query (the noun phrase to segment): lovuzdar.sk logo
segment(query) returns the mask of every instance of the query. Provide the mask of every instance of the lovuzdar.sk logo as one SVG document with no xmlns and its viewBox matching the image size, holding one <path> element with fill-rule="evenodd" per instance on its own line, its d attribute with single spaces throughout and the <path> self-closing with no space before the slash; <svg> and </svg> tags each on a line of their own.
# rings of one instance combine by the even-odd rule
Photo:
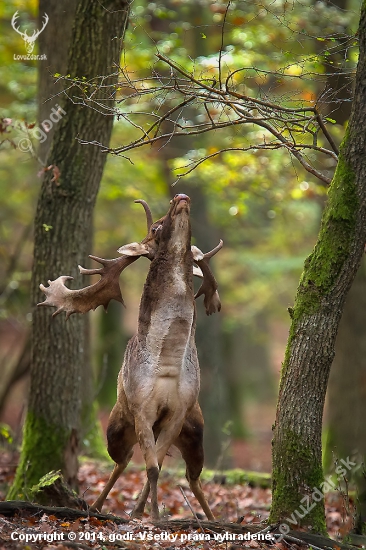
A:
<svg viewBox="0 0 366 550">
<path fill-rule="evenodd" d="M 20 12 L 16 11 L 13 16 L 11 22 L 12 28 L 21 36 L 25 43 L 27 55 L 23 56 L 15 55 L 14 53 L 14 59 L 27 60 L 32 59 L 43 60 L 48 58 L 44 55 L 33 55 L 33 51 L 35 42 L 38 37 L 43 31 L 48 24 L 49 18 L 47 14 L 45 13 L 42 19 L 42 28 L 34 30 L 32 35 L 28 35 L 26 28 L 24 31 L 20 30 L 18 20 Z"/>
</svg>

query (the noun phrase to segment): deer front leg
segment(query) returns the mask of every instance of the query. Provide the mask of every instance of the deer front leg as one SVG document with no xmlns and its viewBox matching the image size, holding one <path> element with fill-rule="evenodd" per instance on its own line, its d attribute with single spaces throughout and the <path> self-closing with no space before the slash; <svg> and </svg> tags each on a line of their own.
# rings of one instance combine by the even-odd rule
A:
<svg viewBox="0 0 366 550">
<path fill-rule="evenodd" d="M 181 429 L 184 419 L 180 411 L 179 414 L 172 418 L 167 425 L 163 427 L 154 446 L 155 454 L 158 466 L 158 469 L 152 469 L 149 475 L 149 468 L 146 461 L 146 466 L 148 479 L 145 484 L 137 503 L 131 515 L 132 518 L 141 518 L 151 489 L 151 496 L 152 516 L 154 520 L 160 519 L 159 518 L 157 499 L 157 483 L 160 471 L 165 457 L 174 440 L 175 440 Z M 155 489 L 156 498 L 155 500 L 153 488 L 155 484 L 156 491 Z M 154 509 L 157 509 L 157 518 L 154 514 Z"/>
<path fill-rule="evenodd" d="M 146 418 L 135 418 L 135 429 L 138 442 L 145 461 L 146 469 L 148 479 L 138 501 L 131 515 L 132 518 L 141 517 L 143 513 L 146 501 L 151 489 L 151 514 L 153 520 L 159 520 L 159 514 L 157 500 L 157 483 L 159 475 L 159 469 L 155 447 L 155 440 L 151 424 Z"/>
<path fill-rule="evenodd" d="M 144 511 L 147 499 L 149 495 L 150 491 L 150 484 L 148 480 L 147 480 L 142 491 L 136 504 L 131 514 L 131 518 L 134 519 L 138 519 L 142 518 Z"/>
</svg>

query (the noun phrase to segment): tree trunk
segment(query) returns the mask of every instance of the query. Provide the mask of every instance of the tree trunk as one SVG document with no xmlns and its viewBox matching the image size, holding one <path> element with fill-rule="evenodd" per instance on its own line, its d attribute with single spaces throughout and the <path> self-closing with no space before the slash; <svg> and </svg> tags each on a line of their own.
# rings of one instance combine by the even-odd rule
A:
<svg viewBox="0 0 366 550">
<path fill-rule="evenodd" d="M 366 314 L 366 259 L 364 258 L 351 289 L 348 295 L 338 333 L 335 349 L 336 353 L 330 376 L 327 398 L 328 402 L 326 449 L 326 459 L 325 466 L 331 468 L 333 461 L 333 454 L 340 459 L 357 454 L 362 457 L 366 455 L 366 425 L 364 421 L 365 415 L 366 391 L 365 383 L 366 369 L 366 341 L 365 336 Z"/>
<path fill-rule="evenodd" d="M 62 90 L 63 80 L 54 81 L 53 74 L 57 72 L 64 75 L 67 73 L 68 51 L 71 39 L 71 34 L 74 17 L 75 5 L 74 0 L 65 0 L 61 3 L 57 0 L 39 0 L 38 28 L 42 28 L 42 20 L 46 12 L 49 18 L 48 24 L 37 40 L 39 52 L 46 55 L 47 59 L 38 63 L 38 126 L 44 134 L 40 136 L 37 153 L 39 159 L 45 164 L 52 138 L 57 125 L 50 121 L 51 110 L 61 99 L 57 96 Z M 18 361 L 14 366 L 4 387 L 0 388 L 0 414 L 4 406 L 7 395 L 15 383 L 24 376 L 28 376 L 30 369 L 30 334 L 28 334 Z M 16 255 L 8 269 L 11 274 Z M 26 238 L 30 228 L 24 231 L 23 243 Z M 62 25 L 58 24 L 62 19 Z"/>
<path fill-rule="evenodd" d="M 269 405 L 273 406 L 277 390 L 274 377 L 271 371 L 268 349 L 269 329 L 267 321 L 266 311 L 253 315 L 250 325 L 242 323 L 230 329 L 225 336 L 225 349 L 226 379 L 228 386 L 230 398 L 230 418 L 233 422 L 232 431 L 233 437 L 237 439 L 253 436 L 247 417 L 248 412 L 253 405 L 261 411 Z"/>
<path fill-rule="evenodd" d="M 228 382 L 226 378 L 226 365 L 223 352 L 222 321 L 222 313 L 217 314 L 207 317 L 202 302 L 202 298 L 199 298 L 196 303 L 197 313 L 196 340 L 201 376 L 199 401 L 205 421 L 204 434 L 205 466 L 211 468 L 222 468 L 231 466 L 228 454 L 224 451 L 227 446 L 228 435 L 227 430 L 227 424 L 229 420 L 229 407 L 230 399 L 228 393 Z M 187 192 L 192 200 L 191 217 L 193 234 L 199 247 L 205 252 L 214 248 L 219 240 L 219 236 L 213 227 L 208 215 L 207 206 L 207 200 L 199 185 L 188 182 L 177 184 L 173 192 Z"/>
<path fill-rule="evenodd" d="M 97 360 L 98 386 L 97 399 L 100 406 L 110 411 L 116 402 L 117 380 L 118 374 L 121 368 L 123 357 L 129 338 L 124 332 L 122 324 L 123 319 L 120 304 L 113 300 L 109 305 L 107 314 L 103 312 L 97 320 L 98 324 L 97 344 L 95 351 Z"/>
<path fill-rule="evenodd" d="M 321 458 L 321 433 L 324 402 L 330 368 L 334 355 L 334 343 L 345 299 L 361 261 L 366 239 L 366 145 L 364 128 L 366 123 L 366 2 L 362 6 L 359 30 L 360 53 L 356 79 L 355 93 L 349 125 L 342 144 L 337 169 L 330 187 L 328 200 L 323 214 L 319 236 L 313 252 L 306 261 L 297 292 L 294 308 L 290 310 L 292 321 L 281 377 L 273 444 L 273 499 L 270 522 L 283 522 L 282 531 L 287 532 L 289 518 L 304 527 L 318 531 L 325 531 L 324 501 L 321 497 L 323 477 Z M 320 493 L 314 493 L 316 487 Z"/>
<path fill-rule="evenodd" d="M 66 113 L 58 122 L 47 164 L 57 166 L 61 174 L 59 178 L 50 172 L 46 173 L 42 184 L 35 221 L 35 242 L 32 278 L 32 295 L 33 313 L 31 383 L 29 405 L 25 426 L 20 463 L 8 498 L 13 499 L 38 482 L 43 475 L 51 470 L 61 470 L 66 481 L 76 486 L 79 421 L 81 404 L 82 370 L 85 347 L 85 334 L 82 316 L 72 316 L 67 323 L 62 315 L 52 319 L 48 308 L 36 308 L 35 304 L 43 300 L 38 285 L 63 274 L 73 275 L 76 286 L 82 286 L 82 279 L 77 270 L 77 264 L 85 262 L 92 225 L 93 210 L 106 157 L 98 148 L 82 146 L 76 138 L 91 141 L 95 138 L 108 145 L 112 129 L 113 119 L 73 102 L 63 102 L 61 106 Z M 96 1 L 80 0 L 77 4 L 67 71 L 71 76 L 87 80 L 116 72 L 114 63 L 119 65 L 123 37 L 127 21 L 129 6 L 127 1 L 108 0 L 102 3 Z M 104 84 L 113 86 L 117 81 L 117 74 L 105 79 Z M 68 96 L 80 96 L 81 90 L 76 87 L 68 90 Z"/>
<path fill-rule="evenodd" d="M 45 133 L 46 139 L 41 138 L 38 150 L 38 155 L 42 162 L 46 162 L 50 147 L 57 124 L 49 124 L 51 111 L 60 101 L 60 93 L 65 85 L 62 79 L 57 80 L 52 76 L 56 73 L 67 75 L 68 51 L 70 46 L 76 3 L 72 0 L 39 0 L 38 28 L 42 28 L 42 19 L 46 12 L 49 17 L 49 22 L 37 40 L 40 53 L 47 55 L 47 60 L 40 61 L 38 67 L 38 123 L 43 130 L 42 122 L 47 129 Z"/>
</svg>

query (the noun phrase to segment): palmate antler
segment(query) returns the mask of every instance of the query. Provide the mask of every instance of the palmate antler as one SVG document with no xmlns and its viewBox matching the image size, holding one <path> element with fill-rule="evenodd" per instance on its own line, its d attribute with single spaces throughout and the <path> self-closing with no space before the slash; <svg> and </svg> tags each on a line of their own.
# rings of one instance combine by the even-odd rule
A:
<svg viewBox="0 0 366 550">
<path fill-rule="evenodd" d="M 164 221 L 164 217 L 154 223 L 149 206 L 144 200 L 138 200 L 134 202 L 142 204 L 146 215 L 148 233 L 141 243 L 132 243 L 123 246 L 118 250 L 123 256 L 113 259 L 104 259 L 91 255 L 89 257 L 103 266 L 100 268 L 86 269 L 79 265 L 80 274 L 89 275 L 99 274 L 102 278 L 94 284 L 81 289 L 72 290 L 66 287 L 65 282 L 74 278 L 70 276 L 61 276 L 53 281 L 48 281 L 48 288 L 40 283 L 40 288 L 46 296 L 46 300 L 36 305 L 56 307 L 53 318 L 64 311 L 67 319 L 74 313 L 85 313 L 102 305 L 106 311 L 110 301 L 114 299 L 124 305 L 119 283 L 119 277 L 121 272 L 143 255 L 152 260 L 156 249 L 155 239 Z M 194 261 L 198 267 L 193 267 L 193 275 L 200 277 L 203 281 L 194 299 L 204 294 L 204 304 L 207 316 L 221 310 L 221 303 L 217 289 L 218 285 L 209 266 L 209 261 L 223 246 L 221 239 L 219 245 L 209 252 L 205 254 L 196 247 L 192 246 Z"/>
<path fill-rule="evenodd" d="M 197 271 L 195 274 L 204 279 L 199 289 L 195 295 L 195 300 L 203 294 L 204 296 L 204 303 L 207 315 L 210 315 L 221 310 L 221 303 L 218 291 L 218 285 L 209 265 L 210 259 L 223 247 L 223 242 L 221 239 L 218 245 L 208 253 L 204 254 L 196 247 L 192 247 L 193 256 L 195 262 L 201 270 L 202 274 L 201 276 Z"/>
<path fill-rule="evenodd" d="M 57 310 L 52 314 L 53 318 L 65 310 L 67 319 L 74 313 L 85 313 L 91 310 L 95 310 L 101 304 L 106 311 L 110 300 L 114 299 L 123 304 L 124 304 L 119 284 L 119 277 L 122 271 L 139 258 L 137 257 L 120 256 L 120 258 L 112 259 L 104 259 L 91 255 L 89 257 L 102 265 L 102 268 L 88 269 L 78 266 L 81 274 L 89 275 L 100 274 L 101 278 L 98 282 L 82 289 L 71 290 L 65 286 L 65 282 L 74 278 L 70 276 L 61 276 L 53 281 L 48 281 L 49 287 L 40 284 L 40 289 L 46 294 L 46 300 L 36 305 L 40 306 L 50 306 L 57 307 Z"/>
<path fill-rule="evenodd" d="M 53 318 L 65 310 L 67 320 L 72 313 L 85 313 L 102 305 L 106 311 L 110 301 L 114 299 L 124 305 L 119 283 L 119 277 L 123 270 L 137 260 L 141 256 L 122 255 L 121 257 L 113 259 L 104 259 L 91 255 L 89 257 L 102 265 L 104 267 L 92 269 L 86 269 L 79 265 L 80 274 L 88 275 L 101 274 L 101 279 L 92 285 L 81 289 L 71 290 L 65 286 L 65 282 L 74 278 L 67 276 L 61 276 L 53 281 L 48 281 L 49 287 L 40 284 L 40 289 L 45 293 L 46 297 L 45 301 L 36 305 L 41 306 L 45 306 L 56 307 L 57 309 L 53 314 Z M 153 227 L 152 215 L 148 204 L 143 200 L 136 200 L 135 203 L 141 203 L 145 211 L 147 222 L 147 236 L 141 243 L 150 243 L 153 237 L 152 225 Z"/>
</svg>

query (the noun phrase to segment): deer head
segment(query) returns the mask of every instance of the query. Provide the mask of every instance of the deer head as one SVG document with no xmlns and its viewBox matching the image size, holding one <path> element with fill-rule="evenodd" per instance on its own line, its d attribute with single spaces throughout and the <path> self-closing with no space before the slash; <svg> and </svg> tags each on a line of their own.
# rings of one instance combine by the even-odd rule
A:
<svg viewBox="0 0 366 550">
<path fill-rule="evenodd" d="M 165 216 L 154 222 L 148 204 L 143 200 L 138 200 L 134 202 L 142 204 L 145 211 L 147 224 L 147 236 L 140 242 L 132 242 L 117 249 L 122 256 L 114 259 L 105 259 L 90 255 L 89 257 L 103 266 L 100 268 L 86 269 L 79 265 L 79 272 L 84 275 L 93 275 L 97 274 L 101 276 L 100 280 L 94 284 L 81 289 L 72 290 L 66 287 L 65 282 L 72 280 L 72 277 L 64 275 L 53 281 L 48 281 L 48 288 L 40 283 L 40 288 L 46 296 L 45 301 L 38 304 L 40 306 L 49 306 L 57 308 L 53 315 L 54 317 L 64 311 L 67 319 L 74 313 L 85 313 L 102 305 L 106 311 L 110 300 L 114 299 L 124 305 L 119 284 L 119 277 L 121 272 L 143 255 L 150 260 L 154 260 L 159 244 L 164 225 L 168 231 L 167 219 L 176 209 L 180 210 L 183 205 L 176 207 L 174 202 Z M 205 255 L 196 247 L 192 247 L 193 259 L 196 264 L 193 268 L 193 275 L 204 280 L 195 298 L 204 295 L 204 304 L 207 315 L 220 311 L 221 305 L 217 289 L 217 283 L 209 266 L 209 259 L 222 248 L 223 244 L 221 240 L 219 245 Z"/>
<path fill-rule="evenodd" d="M 11 20 L 11 24 L 13 28 L 23 39 L 25 43 L 26 50 L 28 54 L 32 53 L 34 48 L 35 42 L 38 37 L 45 28 L 48 23 L 49 19 L 48 15 L 45 13 L 43 17 L 43 24 L 41 30 L 34 30 L 32 35 L 30 36 L 27 35 L 27 29 L 23 33 L 17 25 L 17 20 L 20 12 L 16 11 Z"/>
</svg>

